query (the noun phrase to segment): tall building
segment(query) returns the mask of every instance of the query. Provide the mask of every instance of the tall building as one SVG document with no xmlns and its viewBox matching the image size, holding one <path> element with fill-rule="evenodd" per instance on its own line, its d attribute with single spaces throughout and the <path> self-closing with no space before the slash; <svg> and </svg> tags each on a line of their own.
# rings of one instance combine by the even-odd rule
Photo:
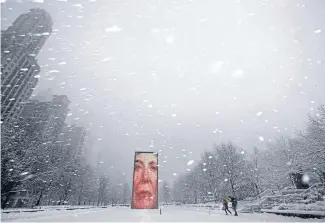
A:
<svg viewBox="0 0 325 223">
<path fill-rule="evenodd" d="M 86 129 L 83 127 L 78 126 L 74 125 L 67 126 L 64 133 L 65 137 L 64 142 L 68 151 L 70 156 L 68 157 L 85 156 L 86 158 Z"/>
<path fill-rule="evenodd" d="M 24 104 L 23 102 L 27 101 L 31 95 L 38 82 L 38 75 L 40 72 L 40 68 L 35 58 L 39 52 L 52 31 L 52 27 L 53 23 L 50 15 L 45 10 L 39 9 L 31 9 L 28 13 L 20 15 L 8 29 L 1 32 L 1 121 L 6 122 L 17 119 L 22 111 Z"/>
<path fill-rule="evenodd" d="M 18 64 L 13 64 L 12 67 L 13 69 L 10 68 L 9 70 L 4 66 L 1 76 L 1 121 L 8 121 L 12 119 L 12 118 L 17 119 L 22 111 L 23 106 L 23 102 L 27 101 L 31 95 L 38 81 L 38 79 L 34 77 L 39 74 L 40 68 L 33 57 L 27 56 L 22 56 L 21 60 L 19 60 Z"/>
<path fill-rule="evenodd" d="M 47 101 L 51 101 L 54 95 L 51 88 L 50 88 L 43 90 L 38 93 L 38 94 L 34 96 L 33 95 L 31 99 L 33 100 L 37 100 L 43 102 Z"/>
<path fill-rule="evenodd" d="M 21 15 L 14 21 L 13 25 L 9 27 L 4 31 L 2 31 L 2 42 L 1 44 L 4 51 L 9 51 L 8 54 L 24 54 L 32 56 L 37 56 L 52 31 L 52 27 L 53 23 L 51 16 L 43 9 L 36 8 L 29 10 L 29 12 Z"/>
<path fill-rule="evenodd" d="M 35 127 L 34 131 L 38 134 L 41 141 L 54 141 L 59 135 L 62 131 L 67 114 L 69 110 L 68 107 L 70 103 L 69 99 L 64 95 L 54 95 L 52 101 L 42 102 L 35 100 L 31 100 L 26 103 L 22 113 L 21 112 L 21 117 L 24 123 L 33 124 Z"/>
<path fill-rule="evenodd" d="M 86 161 L 90 164 L 94 166 L 96 165 L 96 157 L 94 155 L 93 146 L 93 142 L 92 137 L 90 133 L 89 129 L 86 129 L 85 145 L 84 148 L 84 156 L 86 157 Z"/>
<path fill-rule="evenodd" d="M 48 126 L 48 133 L 51 135 L 57 136 L 58 135 L 62 132 L 62 129 L 64 125 L 65 120 L 69 110 L 68 108 L 70 103 L 71 103 L 66 95 L 55 95 L 53 96 L 52 105 L 52 114 L 50 122 L 52 124 Z"/>
</svg>

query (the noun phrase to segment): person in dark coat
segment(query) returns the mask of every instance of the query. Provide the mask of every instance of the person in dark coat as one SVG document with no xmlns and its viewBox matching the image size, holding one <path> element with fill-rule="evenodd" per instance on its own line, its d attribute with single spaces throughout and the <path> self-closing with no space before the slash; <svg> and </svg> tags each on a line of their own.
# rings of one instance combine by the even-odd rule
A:
<svg viewBox="0 0 325 223">
<path fill-rule="evenodd" d="M 227 211 L 231 214 L 232 214 L 228 207 L 228 203 L 226 199 L 224 199 L 222 200 L 223 204 L 223 205 L 226 215 L 228 215 Z"/>
<path fill-rule="evenodd" d="M 233 215 L 238 216 L 237 209 L 237 199 L 235 197 L 229 196 L 230 200 L 232 203 L 232 207 L 235 213 L 235 214 Z"/>
</svg>

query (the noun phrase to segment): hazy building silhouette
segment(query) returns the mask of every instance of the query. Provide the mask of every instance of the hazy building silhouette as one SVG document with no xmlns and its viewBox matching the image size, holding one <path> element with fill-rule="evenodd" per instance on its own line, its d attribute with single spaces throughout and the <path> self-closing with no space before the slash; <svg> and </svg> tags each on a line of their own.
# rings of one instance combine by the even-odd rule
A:
<svg viewBox="0 0 325 223">
<path fill-rule="evenodd" d="M 31 9 L 28 13 L 20 15 L 8 29 L 1 32 L 1 113 L 1 121 L 5 122 L 9 122 L 13 119 L 17 119 L 22 111 L 24 104 L 30 97 L 34 89 L 38 82 L 40 68 L 35 58 L 39 52 L 52 31 L 52 27 L 53 23 L 50 15 L 45 10 L 39 9 Z"/>
</svg>

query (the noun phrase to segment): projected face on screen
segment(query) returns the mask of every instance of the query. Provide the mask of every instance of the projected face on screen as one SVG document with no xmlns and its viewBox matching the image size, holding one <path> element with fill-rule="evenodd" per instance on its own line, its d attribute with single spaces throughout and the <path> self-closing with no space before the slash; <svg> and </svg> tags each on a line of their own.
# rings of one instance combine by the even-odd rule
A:
<svg viewBox="0 0 325 223">
<path fill-rule="evenodd" d="M 135 157 L 134 170 L 133 189 L 133 193 L 132 208 L 139 209 L 151 209 L 158 208 L 157 190 L 158 178 L 158 170 L 157 163 L 158 165 L 157 153 L 147 152 L 143 153 L 139 152 L 136 152 Z"/>
</svg>

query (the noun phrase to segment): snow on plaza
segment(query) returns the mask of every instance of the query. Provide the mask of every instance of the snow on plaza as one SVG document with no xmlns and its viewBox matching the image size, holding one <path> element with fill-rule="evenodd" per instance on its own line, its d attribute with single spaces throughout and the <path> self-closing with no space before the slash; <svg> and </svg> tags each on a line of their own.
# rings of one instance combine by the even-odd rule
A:
<svg viewBox="0 0 325 223">
<path fill-rule="evenodd" d="M 323 222 L 325 218 L 325 31 L 325 1 L 287 0 L 141 0 L 137 1 L 103 0 L 1 0 L 1 221 L 11 222 L 204 222 Z"/>
<path fill-rule="evenodd" d="M 206 210 L 195 208 L 168 207 L 162 209 L 162 213 L 161 216 L 159 210 L 154 209 L 150 210 L 148 209 L 138 210 L 126 208 L 96 208 L 88 210 L 64 211 L 50 211 L 34 213 L 2 215 L 2 221 L 27 222 L 179 222 L 177 221 L 186 222 L 323 222 L 323 219 L 306 219 L 294 217 L 279 216 L 272 214 L 241 214 L 240 216 L 224 215 L 223 211 L 217 210 L 211 211 L 210 213 Z"/>
</svg>

